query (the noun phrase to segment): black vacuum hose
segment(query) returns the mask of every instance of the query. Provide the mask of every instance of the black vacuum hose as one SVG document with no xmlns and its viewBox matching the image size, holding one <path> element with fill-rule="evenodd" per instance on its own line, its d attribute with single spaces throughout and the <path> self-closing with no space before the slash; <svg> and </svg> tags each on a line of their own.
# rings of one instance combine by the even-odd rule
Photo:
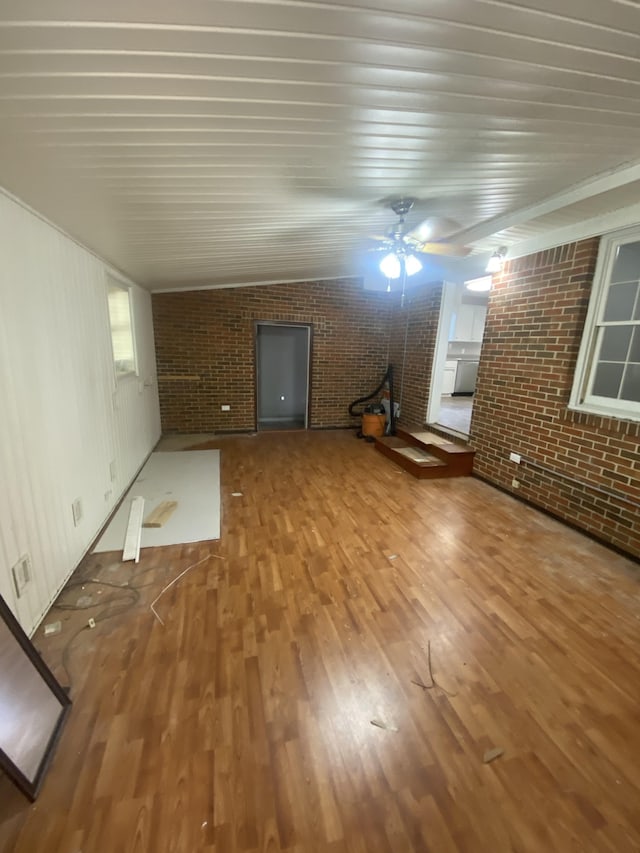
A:
<svg viewBox="0 0 640 853">
<path fill-rule="evenodd" d="M 348 409 L 350 416 L 355 417 L 361 416 L 365 412 L 361 411 L 354 411 L 354 407 L 371 399 L 379 395 L 386 383 L 388 383 L 389 391 L 390 413 L 389 434 L 394 435 L 395 431 L 394 394 L 393 393 L 393 366 L 389 364 L 386 372 L 381 382 L 377 388 L 367 396 L 357 399 L 350 404 Z"/>
</svg>

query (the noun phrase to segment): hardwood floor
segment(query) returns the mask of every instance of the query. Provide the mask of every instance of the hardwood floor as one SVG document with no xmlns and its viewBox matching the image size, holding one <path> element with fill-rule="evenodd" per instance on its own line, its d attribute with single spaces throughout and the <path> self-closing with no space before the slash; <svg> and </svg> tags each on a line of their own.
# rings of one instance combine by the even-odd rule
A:
<svg viewBox="0 0 640 853">
<path fill-rule="evenodd" d="M 121 565 L 114 553 L 87 557 L 59 603 L 76 606 L 79 596 L 92 596 L 87 610 L 54 610 L 46 621 L 63 618 L 62 633 L 35 641 L 63 683 L 70 672 L 74 705 L 40 797 L 31 806 L 4 779 L 0 785 L 0 850 L 21 853 L 214 853 L 403 853 L 608 851 L 619 853 L 640 850 L 640 589 L 637 565 L 473 478 L 417 481 L 347 432 L 300 433 L 222 438 L 211 443 L 222 450 L 222 539 L 218 542 L 144 550 L 139 566 Z M 168 582 L 191 565 L 195 566 L 155 604 L 164 626 L 148 607 Z M 495 747 L 505 752 L 489 764 L 482 763 L 485 751 Z M 97 628 L 80 630 L 92 614 Z M 430 688 L 429 652 L 436 685 Z"/>
</svg>

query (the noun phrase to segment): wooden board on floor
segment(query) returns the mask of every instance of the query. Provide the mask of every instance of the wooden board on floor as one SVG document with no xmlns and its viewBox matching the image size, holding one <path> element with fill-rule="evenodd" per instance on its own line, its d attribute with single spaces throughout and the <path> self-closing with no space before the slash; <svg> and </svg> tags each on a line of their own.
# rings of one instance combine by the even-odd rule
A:
<svg viewBox="0 0 640 853">
<path fill-rule="evenodd" d="M 178 505 L 178 501 L 164 501 L 157 505 L 145 520 L 142 527 L 149 528 L 156 528 L 161 527 L 167 522 Z"/>
</svg>

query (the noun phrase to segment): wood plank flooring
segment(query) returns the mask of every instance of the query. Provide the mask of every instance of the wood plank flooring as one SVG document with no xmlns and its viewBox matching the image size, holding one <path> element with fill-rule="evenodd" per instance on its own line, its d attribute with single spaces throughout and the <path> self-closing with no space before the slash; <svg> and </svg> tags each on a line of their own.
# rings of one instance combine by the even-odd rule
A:
<svg viewBox="0 0 640 853">
<path fill-rule="evenodd" d="M 476 853 L 640 850 L 640 585 L 637 565 L 473 478 L 417 481 L 346 431 L 222 438 L 211 445 L 222 449 L 222 539 L 218 542 L 143 550 L 139 566 L 121 565 L 115 553 L 87 557 L 58 603 L 74 607 L 82 595 L 86 610 L 54 610 L 48 620 L 63 618 L 62 633 L 35 641 L 62 682 L 70 673 L 74 705 L 39 800 L 32 806 L 5 780 L 0 781 L 0 850 L 18 853 L 377 853 Z M 155 603 L 164 626 L 148 608 L 163 588 L 189 566 L 195 566 Z M 505 752 L 487 765 L 482 754 L 495 746 Z M 92 614 L 98 626 L 81 629 Z M 436 686 L 430 685 L 428 650 Z"/>
</svg>

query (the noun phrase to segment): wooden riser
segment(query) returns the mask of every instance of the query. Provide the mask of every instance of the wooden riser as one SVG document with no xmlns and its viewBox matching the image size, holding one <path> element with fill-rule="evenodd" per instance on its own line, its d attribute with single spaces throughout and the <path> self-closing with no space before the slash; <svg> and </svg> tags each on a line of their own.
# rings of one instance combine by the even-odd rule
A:
<svg viewBox="0 0 640 853">
<path fill-rule="evenodd" d="M 413 460 L 399 451 L 410 446 L 405 443 L 397 440 L 392 437 L 382 437 L 376 439 L 375 445 L 377 450 L 414 476 L 421 479 L 428 478 L 436 478 L 450 476 L 446 472 L 447 467 L 446 463 L 435 460 L 429 463 L 417 462 Z"/>
<path fill-rule="evenodd" d="M 465 445 L 452 443 L 433 435 L 433 440 L 423 440 L 428 434 L 418 430 L 414 432 L 404 429 L 398 428 L 395 436 L 387 436 L 376 438 L 376 449 L 418 479 L 469 476 L 473 469 L 473 459 L 475 451 Z M 401 451 L 415 448 L 429 456 L 425 461 L 416 461 Z"/>
</svg>

